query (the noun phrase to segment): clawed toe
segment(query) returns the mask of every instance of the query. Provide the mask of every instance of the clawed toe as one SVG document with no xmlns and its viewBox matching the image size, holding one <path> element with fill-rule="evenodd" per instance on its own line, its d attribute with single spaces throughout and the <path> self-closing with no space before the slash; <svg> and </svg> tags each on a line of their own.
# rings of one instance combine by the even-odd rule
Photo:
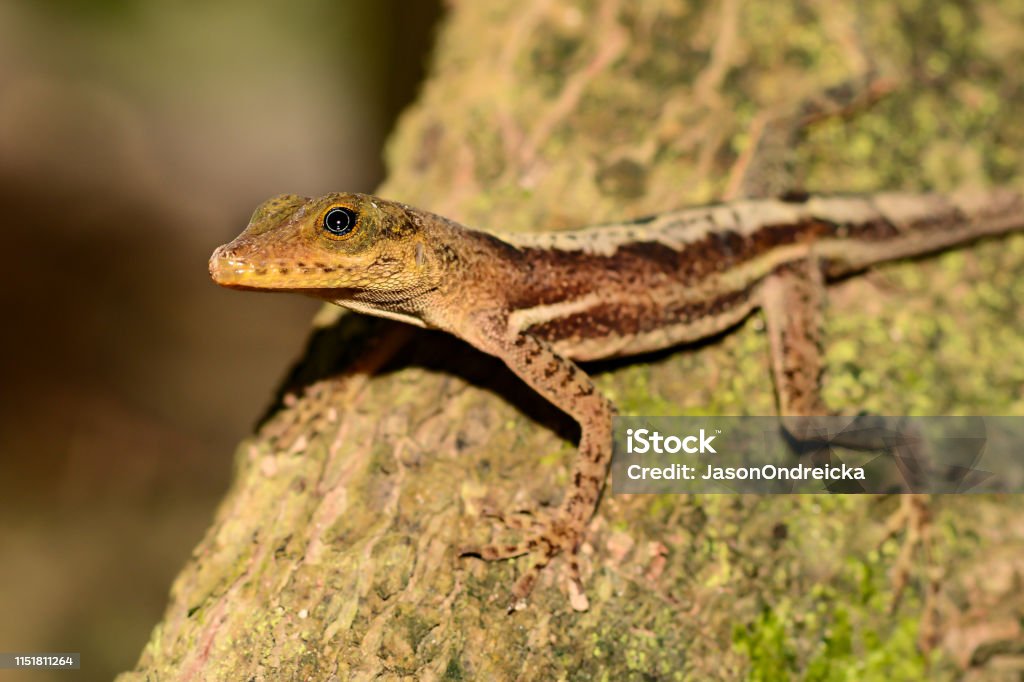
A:
<svg viewBox="0 0 1024 682">
<path fill-rule="evenodd" d="M 542 514 L 534 509 L 518 509 L 507 513 L 496 509 L 487 507 L 482 510 L 481 515 L 495 520 L 502 524 L 508 530 L 527 530 L 539 533 L 550 523 L 546 514 Z"/>
<path fill-rule="evenodd" d="M 581 534 L 570 529 L 566 523 L 551 522 L 543 523 L 534 519 L 532 526 L 540 529 L 525 539 L 514 543 L 494 543 L 478 546 L 464 546 L 459 549 L 459 556 L 474 556 L 487 560 L 499 560 L 529 555 L 531 560 L 528 567 L 515 583 L 508 608 L 509 613 L 524 607 L 526 599 L 530 594 L 543 570 L 555 556 L 564 551 L 568 557 L 567 569 L 570 581 L 570 602 L 574 609 L 585 610 L 588 605 L 583 589 L 576 550 Z"/>
<path fill-rule="evenodd" d="M 464 546 L 459 549 L 459 556 L 475 556 L 489 561 L 512 558 L 526 554 L 531 551 L 531 541 L 522 541 L 517 543 L 503 544 L 494 543 L 480 546 Z"/>
<path fill-rule="evenodd" d="M 891 613 L 897 609 L 904 593 L 910 582 L 913 571 L 913 564 L 918 553 L 927 553 L 930 541 L 929 535 L 931 518 L 927 495 L 900 495 L 900 507 L 888 520 L 885 541 L 903 535 L 898 555 L 891 570 L 890 579 L 893 595 L 890 607 Z"/>
</svg>

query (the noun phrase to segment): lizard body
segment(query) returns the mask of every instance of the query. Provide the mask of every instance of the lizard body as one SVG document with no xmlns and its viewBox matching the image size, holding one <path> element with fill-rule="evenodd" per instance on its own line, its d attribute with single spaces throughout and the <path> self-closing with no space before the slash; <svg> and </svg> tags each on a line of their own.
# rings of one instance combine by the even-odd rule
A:
<svg viewBox="0 0 1024 682">
<path fill-rule="evenodd" d="M 1024 196 L 1010 189 L 944 195 L 880 194 L 865 196 L 746 200 L 681 210 L 619 224 L 545 233 L 495 235 L 472 230 L 440 216 L 369 195 L 337 193 L 314 199 L 283 194 L 260 205 L 242 235 L 213 252 L 209 270 L 216 283 L 232 288 L 291 291 L 307 294 L 362 312 L 447 331 L 505 362 L 525 382 L 580 424 L 581 434 L 571 485 L 560 508 L 523 542 L 464 550 L 491 560 L 530 553 L 534 561 L 512 591 L 517 601 L 526 597 L 541 569 L 559 552 L 570 554 L 570 569 L 576 574 L 575 552 L 603 488 L 611 455 L 612 405 L 573 362 L 636 354 L 694 341 L 730 329 L 758 308 L 764 310 L 771 348 L 773 373 L 782 417 L 826 414 L 817 389 L 821 367 L 820 308 L 825 283 L 885 261 L 922 255 L 991 235 L 1024 229 Z"/>
</svg>

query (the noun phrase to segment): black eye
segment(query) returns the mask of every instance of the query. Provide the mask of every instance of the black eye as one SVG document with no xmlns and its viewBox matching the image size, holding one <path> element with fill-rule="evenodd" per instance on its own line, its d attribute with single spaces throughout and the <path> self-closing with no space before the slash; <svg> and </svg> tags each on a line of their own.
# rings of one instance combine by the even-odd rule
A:
<svg viewBox="0 0 1024 682">
<path fill-rule="evenodd" d="M 351 232 L 355 226 L 357 221 L 357 214 L 353 210 L 343 207 L 335 207 L 328 211 L 323 219 L 323 226 L 325 230 L 337 236 L 344 236 Z"/>
</svg>

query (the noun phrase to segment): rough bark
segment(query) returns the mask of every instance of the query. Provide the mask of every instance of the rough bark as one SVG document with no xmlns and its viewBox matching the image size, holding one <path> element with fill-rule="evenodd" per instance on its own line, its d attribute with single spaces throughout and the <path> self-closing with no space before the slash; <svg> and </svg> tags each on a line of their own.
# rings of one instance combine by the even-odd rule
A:
<svg viewBox="0 0 1024 682">
<path fill-rule="evenodd" d="M 897 500 L 864 496 L 605 496 L 582 554 L 591 609 L 571 612 L 555 567 L 547 571 L 527 610 L 508 616 L 502 607 L 520 564 L 456 558 L 454 547 L 490 536 L 481 508 L 558 502 L 573 450 L 573 425 L 521 386 L 500 364 L 443 335 L 341 313 L 324 316 L 281 404 L 238 450 L 236 479 L 211 528 L 174 584 L 167 610 L 134 670 L 120 679 L 777 679 L 904 679 L 950 676 L 968 665 L 998 664 L 1020 644 L 1021 601 L 1012 590 L 1023 571 L 1019 498 L 951 497 L 934 501 L 930 545 L 915 562 L 910 588 L 893 613 L 890 574 L 905 535 L 885 539 L 885 522 Z M 432 71 L 418 101 L 401 120 L 388 150 L 390 177 L 379 193 L 482 227 L 505 230 L 554 228 L 651 213 L 737 193 L 754 149 L 770 144 L 773 121 L 831 86 L 859 81 L 872 68 L 895 89 L 871 107 L 818 121 L 762 171 L 769 182 L 815 191 L 946 188 L 961 184 L 1009 182 L 1023 174 L 1024 13 L 1019 3 L 770 1 L 689 3 L 661 0 L 453 2 L 439 37 Z M 1024 414 L 1024 239 L 1020 236 L 917 262 L 892 266 L 834 288 L 828 313 L 826 401 L 841 412 Z M 775 408 L 763 332 L 756 316 L 733 334 L 697 347 L 597 368 L 599 385 L 625 414 L 771 414 Z"/>
</svg>

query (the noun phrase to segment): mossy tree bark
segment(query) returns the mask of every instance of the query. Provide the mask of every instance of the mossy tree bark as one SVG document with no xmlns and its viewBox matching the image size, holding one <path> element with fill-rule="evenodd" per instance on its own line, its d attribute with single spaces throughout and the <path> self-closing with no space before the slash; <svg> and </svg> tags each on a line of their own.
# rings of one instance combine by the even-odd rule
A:
<svg viewBox="0 0 1024 682">
<path fill-rule="evenodd" d="M 128 679 L 512 679 L 766 679 L 937 675 L 995 659 L 1020 643 L 1021 598 L 1011 591 L 1023 542 L 1019 499 L 947 498 L 934 502 L 930 547 L 922 554 L 910 588 L 893 613 L 888 576 L 903 537 L 885 538 L 885 520 L 897 501 L 863 496 L 605 496 L 582 554 L 591 609 L 571 612 L 555 567 L 547 571 L 527 610 L 508 616 L 502 607 L 521 564 L 458 560 L 453 548 L 490 535 L 481 508 L 558 502 L 573 452 L 573 424 L 521 386 L 500 364 L 443 335 L 340 313 L 324 316 L 278 410 L 238 450 L 236 479 L 212 526 L 175 583 L 165 616 Z M 778 156 L 784 182 L 812 191 L 945 188 L 1023 177 L 1024 9 L 1010 2 L 821 2 L 626 0 L 452 2 L 421 97 L 401 120 L 388 150 L 390 176 L 379 193 L 480 227 L 504 230 L 558 228 L 650 213 L 737 194 L 755 151 L 769 142 L 772 123 L 829 88 L 876 72 L 894 88 L 870 108 L 817 121 Z M 916 263 L 888 267 L 835 288 L 828 311 L 826 400 L 841 412 L 1024 414 L 1024 238 L 1018 236 Z M 733 334 L 700 347 L 594 368 L 600 386 L 626 414 L 771 414 L 775 409 L 764 336 L 756 316 Z M 977 603 L 990 610 L 983 620 L 971 614 Z"/>
</svg>

